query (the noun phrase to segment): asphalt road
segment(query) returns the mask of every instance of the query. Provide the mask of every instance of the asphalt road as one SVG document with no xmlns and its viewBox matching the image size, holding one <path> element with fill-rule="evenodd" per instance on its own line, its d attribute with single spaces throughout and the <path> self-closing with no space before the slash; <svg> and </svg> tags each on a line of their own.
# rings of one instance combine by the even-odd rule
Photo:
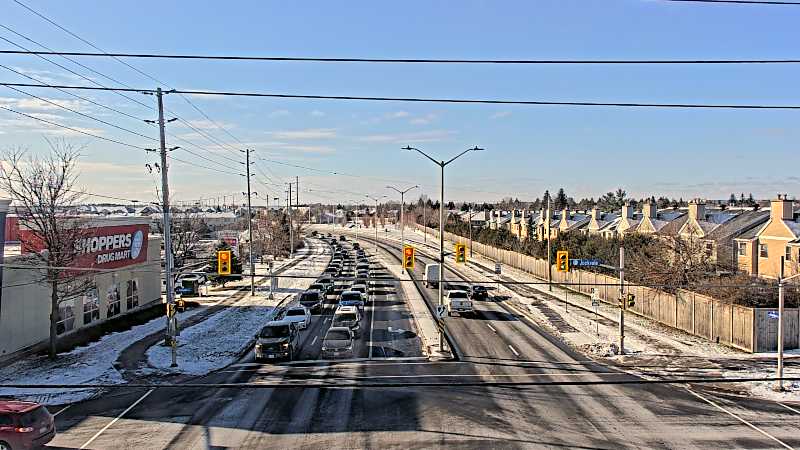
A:
<svg viewBox="0 0 800 450">
<path fill-rule="evenodd" d="M 276 365 L 254 364 L 250 358 L 198 380 L 209 383 L 247 383 L 251 388 L 221 388 L 143 389 L 117 388 L 98 399 L 72 406 L 56 417 L 60 434 L 52 444 L 66 448 L 90 448 L 404 448 L 611 448 L 800 448 L 800 408 L 794 411 L 775 403 L 723 396 L 679 385 L 594 385 L 490 386 L 480 382 L 635 380 L 633 376 L 587 359 L 504 306 L 500 298 L 478 303 L 476 316 L 447 318 L 447 329 L 458 348 L 459 361 L 430 361 L 420 358 L 379 359 L 378 347 L 407 348 L 406 343 L 374 339 L 358 348 L 359 359 L 335 362 L 319 361 L 317 346 L 324 331 L 326 314 L 317 317 L 304 335 L 303 362 Z M 404 302 L 393 288 L 382 289 L 366 320 L 391 337 L 388 327 L 410 330 Z M 448 272 L 445 279 L 453 286 L 464 282 L 456 273 Z M 418 253 L 418 277 L 429 258 Z M 427 302 L 435 302 L 435 291 L 422 289 Z M 368 387 L 370 383 L 396 383 L 391 387 Z M 386 244 L 399 254 L 397 244 Z M 375 360 L 365 360 L 371 349 Z M 327 386 L 302 386 L 311 383 Z"/>
</svg>

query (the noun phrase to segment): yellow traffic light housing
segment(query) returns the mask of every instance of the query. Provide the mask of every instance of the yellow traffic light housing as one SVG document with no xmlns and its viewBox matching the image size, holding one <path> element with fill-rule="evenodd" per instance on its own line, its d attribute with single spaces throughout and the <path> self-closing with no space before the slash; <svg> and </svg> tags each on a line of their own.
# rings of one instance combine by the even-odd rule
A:
<svg viewBox="0 0 800 450">
<path fill-rule="evenodd" d="M 218 275 L 231 275 L 231 250 L 219 250 L 218 253 L 218 266 L 217 271 Z"/>
<path fill-rule="evenodd" d="M 458 263 L 465 263 L 466 261 L 466 248 L 465 244 L 455 244 L 455 262 Z"/>
<path fill-rule="evenodd" d="M 565 250 L 560 250 L 562 251 L 557 251 L 556 258 L 557 272 L 565 272 L 563 273 L 569 272 L 569 252 Z"/>
<path fill-rule="evenodd" d="M 403 269 L 414 269 L 415 257 L 415 248 L 411 246 L 404 246 L 403 251 Z"/>
</svg>

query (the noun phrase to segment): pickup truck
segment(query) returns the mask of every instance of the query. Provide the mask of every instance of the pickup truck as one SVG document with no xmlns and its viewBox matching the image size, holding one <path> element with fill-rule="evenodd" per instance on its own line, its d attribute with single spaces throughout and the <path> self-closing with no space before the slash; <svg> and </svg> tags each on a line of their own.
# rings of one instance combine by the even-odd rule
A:
<svg viewBox="0 0 800 450">
<path fill-rule="evenodd" d="M 448 315 L 452 315 L 455 313 L 459 313 L 459 315 L 470 314 L 474 314 L 474 310 L 472 301 L 466 291 L 458 290 L 452 290 L 447 293 L 445 303 L 448 309 Z"/>
<path fill-rule="evenodd" d="M 434 287 L 438 286 L 439 278 L 439 263 L 432 263 L 430 264 L 426 264 L 425 269 L 423 276 L 423 281 L 428 288 Z"/>
<path fill-rule="evenodd" d="M 255 337 L 256 341 L 254 348 L 255 357 L 256 361 L 269 360 L 284 358 L 290 360 L 294 359 L 295 351 L 298 341 L 299 332 L 296 325 L 288 321 L 271 321 L 266 324 Z"/>
</svg>

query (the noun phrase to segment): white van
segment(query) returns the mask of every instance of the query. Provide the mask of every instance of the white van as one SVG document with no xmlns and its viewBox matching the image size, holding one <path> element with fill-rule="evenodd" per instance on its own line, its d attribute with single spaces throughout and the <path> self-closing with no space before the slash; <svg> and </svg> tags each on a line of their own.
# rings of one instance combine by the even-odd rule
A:
<svg viewBox="0 0 800 450">
<path fill-rule="evenodd" d="M 430 264 L 426 264 L 425 269 L 423 276 L 423 281 L 428 288 L 434 287 L 438 286 L 439 278 L 439 263 L 432 263 Z"/>
</svg>

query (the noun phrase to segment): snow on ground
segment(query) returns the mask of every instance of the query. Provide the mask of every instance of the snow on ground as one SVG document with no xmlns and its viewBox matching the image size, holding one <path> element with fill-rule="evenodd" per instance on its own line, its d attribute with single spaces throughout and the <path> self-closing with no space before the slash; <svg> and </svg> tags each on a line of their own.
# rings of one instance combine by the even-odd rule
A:
<svg viewBox="0 0 800 450">
<path fill-rule="evenodd" d="M 162 316 L 143 324 L 135 326 L 128 330 L 107 334 L 99 340 L 74 349 L 69 352 L 60 354 L 56 360 L 51 360 L 45 356 L 34 355 L 18 360 L 0 368 L 0 384 L 124 384 L 125 380 L 113 365 L 123 351 L 133 343 L 164 328 L 165 320 Z M 55 388 L 49 389 L 20 389 L 0 388 L 0 397 L 7 396 L 35 401 L 50 405 L 57 405 L 81 401 L 98 395 L 102 390 L 97 388 L 77 389 Z M 177 314 L 179 323 L 226 299 L 237 292 L 236 286 L 246 282 L 243 280 L 224 290 L 214 292 L 211 296 L 203 297 L 200 307 Z M 277 268 L 289 263 L 293 260 L 283 260 Z M 219 314 L 215 315 L 202 323 L 208 322 Z M 301 251 L 297 256 L 301 256 L 307 252 Z"/>
<path fill-rule="evenodd" d="M 177 368 L 171 368 L 171 349 L 163 346 L 153 346 L 147 352 L 149 367 L 136 372 L 143 375 L 157 373 L 176 373 L 200 375 L 222 368 L 236 361 L 249 347 L 254 336 L 266 322 L 273 318 L 275 304 L 285 299 L 284 305 L 315 281 L 311 278 L 282 278 L 274 300 L 269 300 L 267 296 L 257 295 L 253 297 L 247 296 L 207 320 L 181 331 L 177 353 Z M 324 270 L 330 259 L 328 248 L 318 244 L 311 249 L 313 256 L 283 273 L 285 275 L 304 275 L 317 276 Z"/>
<path fill-rule="evenodd" d="M 578 350 L 595 357 L 608 359 L 632 373 L 648 378 L 669 377 L 766 378 L 776 376 L 776 353 L 749 354 L 665 326 L 643 317 L 626 313 L 625 355 L 619 355 L 617 322 L 620 310 L 611 305 L 603 304 L 597 309 L 600 323 L 596 322 L 590 297 L 555 286 L 550 293 L 546 284 L 527 285 L 538 292 L 533 298 L 524 297 L 499 284 L 496 294 L 508 297 L 507 302 Z M 800 401 L 800 382 L 785 382 L 786 392 L 773 392 L 774 381 L 740 383 L 734 387 L 756 397 L 779 401 Z M 525 272 L 503 265 L 502 270 L 504 275 L 516 281 L 542 281 Z M 494 276 L 468 266 L 459 267 L 473 279 L 493 280 Z M 404 237 L 426 251 L 421 233 L 407 230 Z M 789 365 L 784 372 L 784 377 L 800 377 L 800 367 Z M 477 254 L 471 260 L 492 268 L 495 262 Z M 786 351 L 787 361 L 797 360 L 800 356 L 800 350 Z M 387 237 L 399 240 L 399 233 L 390 228 Z M 429 235 L 428 244 L 436 243 Z M 565 294 L 569 304 L 564 304 Z M 646 369 L 636 368 L 647 365 Z"/>
</svg>

